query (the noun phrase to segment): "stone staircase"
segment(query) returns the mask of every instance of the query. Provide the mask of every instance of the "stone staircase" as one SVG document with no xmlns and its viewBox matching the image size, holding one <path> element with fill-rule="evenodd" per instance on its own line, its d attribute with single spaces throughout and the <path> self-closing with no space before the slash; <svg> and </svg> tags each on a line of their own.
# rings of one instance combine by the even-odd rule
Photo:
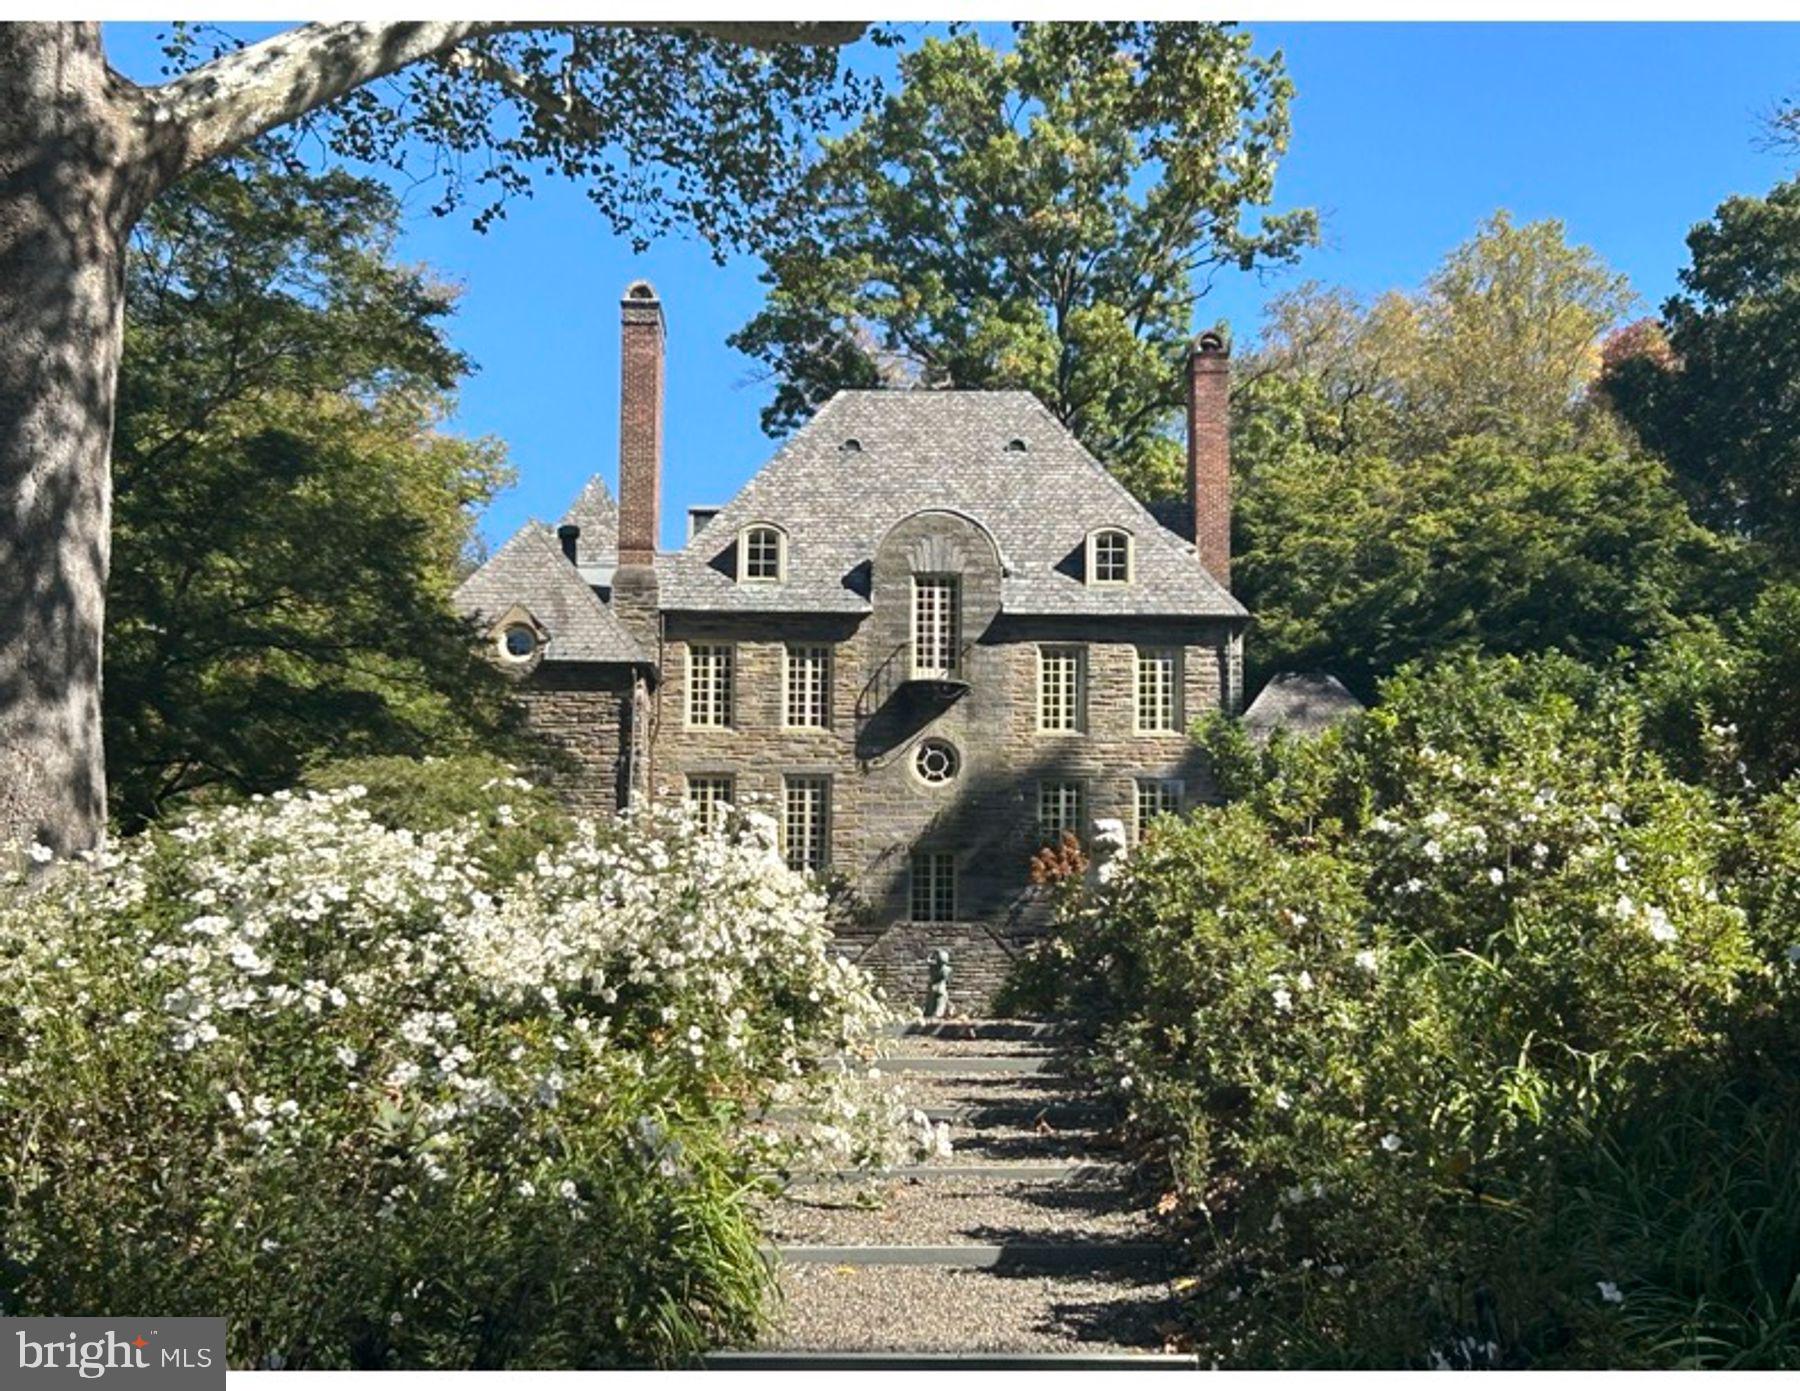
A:
<svg viewBox="0 0 1800 1391">
<path fill-rule="evenodd" d="M 907 1025 L 877 1066 L 900 1081 L 911 1102 L 950 1126 L 953 1154 L 875 1175 L 821 1174 L 796 1183 L 764 1210 L 784 1297 L 776 1326 L 756 1348 L 716 1353 L 706 1360 L 715 1367 L 978 1368 L 1195 1368 L 1195 1357 L 1164 1350 L 1174 1311 L 1168 1281 L 1176 1271 L 1174 1253 L 1155 1238 L 1142 1200 L 1128 1191 L 1128 1171 L 1107 1145 L 1108 1114 L 1070 1073 L 1053 1026 L 995 1019 Z"/>
</svg>

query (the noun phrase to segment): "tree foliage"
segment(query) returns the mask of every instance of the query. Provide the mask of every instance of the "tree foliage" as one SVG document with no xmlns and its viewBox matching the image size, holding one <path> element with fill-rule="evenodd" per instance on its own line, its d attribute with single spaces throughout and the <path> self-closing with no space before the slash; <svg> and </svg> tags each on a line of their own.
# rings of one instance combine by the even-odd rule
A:
<svg viewBox="0 0 1800 1391">
<path fill-rule="evenodd" d="M 881 385 L 1032 390 L 1091 448 L 1146 497 L 1174 491 L 1181 447 L 1167 432 L 1184 392 L 1181 368 L 1198 304 L 1216 272 L 1287 263 L 1314 238 L 1311 212 L 1269 213 L 1277 162 L 1287 146 L 1290 87 L 1279 56 L 1256 56 L 1249 35 L 1217 24 L 1021 24 L 1013 51 L 996 51 L 971 32 L 925 43 L 901 59 L 901 87 L 851 133 L 831 142 L 806 182 L 810 213 L 764 252 L 767 304 L 730 341 L 766 365 L 778 388 L 762 420 L 772 435 L 792 429 L 838 389 Z"/>
<path fill-rule="evenodd" d="M 1787 564 L 1800 559 L 1800 377 L 1800 182 L 1786 182 L 1761 197 L 1736 197 L 1723 202 L 1712 219 L 1695 227 L 1687 239 L 1691 262 L 1681 273 L 1682 292 L 1665 302 L 1659 333 L 1642 330 L 1616 352 L 1604 378 L 1605 392 L 1650 448 L 1665 458 L 1697 514 L 1715 528 L 1764 542 Z"/>
<path fill-rule="evenodd" d="M 475 653 L 448 600 L 474 542 L 473 511 L 509 478 L 498 445 L 441 433 L 452 389 L 471 366 L 444 336 L 453 297 L 422 272 L 391 260 L 397 205 L 381 185 L 339 172 L 311 174 L 259 151 L 197 173 L 159 204 L 140 227 L 129 261 L 129 309 L 114 447 L 114 553 L 104 694 L 111 783 L 119 820 L 132 825 L 204 787 L 266 792 L 289 783 L 308 760 L 333 754 L 414 752 L 511 739 L 501 679 Z"/>
<path fill-rule="evenodd" d="M 1559 223 L 1513 224 L 1502 212 L 1449 254 L 1418 293 L 1391 292 L 1368 306 L 1347 292 L 1308 284 L 1274 301 L 1258 349 L 1246 357 L 1234 405 L 1235 569 L 1238 593 L 1260 620 L 1251 660 L 1264 671 L 1324 666 L 1370 695 L 1375 680 L 1412 659 L 1462 650 L 1517 653 L 1552 648 L 1595 660 L 1664 632 L 1698 600 L 1694 583 L 1703 566 L 1731 576 L 1732 552 L 1692 524 L 1661 463 L 1633 450 L 1583 392 L 1599 363 L 1601 336 L 1630 303 L 1626 285 L 1590 249 L 1567 245 Z"/>
</svg>

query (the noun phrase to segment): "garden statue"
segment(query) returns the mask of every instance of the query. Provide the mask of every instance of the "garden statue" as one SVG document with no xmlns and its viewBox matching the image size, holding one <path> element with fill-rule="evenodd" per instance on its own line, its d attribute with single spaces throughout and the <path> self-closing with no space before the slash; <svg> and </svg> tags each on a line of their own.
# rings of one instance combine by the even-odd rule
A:
<svg viewBox="0 0 1800 1391">
<path fill-rule="evenodd" d="M 950 1011 L 949 986 L 951 972 L 949 951 L 941 948 L 933 952 L 930 959 L 928 991 L 924 1013 L 927 1018 L 937 1019 L 946 1017 Z"/>
</svg>

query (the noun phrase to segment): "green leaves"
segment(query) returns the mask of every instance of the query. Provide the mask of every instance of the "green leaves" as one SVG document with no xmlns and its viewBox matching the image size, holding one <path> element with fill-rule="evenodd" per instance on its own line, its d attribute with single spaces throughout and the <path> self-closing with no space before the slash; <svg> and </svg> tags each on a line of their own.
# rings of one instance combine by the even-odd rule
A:
<svg viewBox="0 0 1800 1391">
<path fill-rule="evenodd" d="M 1687 238 L 1692 263 L 1681 274 L 1684 291 L 1664 304 L 1660 334 L 1621 346 L 1603 380 L 1608 395 L 1649 446 L 1665 457 L 1695 511 L 1708 525 L 1763 542 L 1785 566 L 1800 558 L 1800 410 L 1793 387 L 1800 371 L 1800 182 L 1780 183 L 1763 198 L 1736 197 L 1720 205 L 1712 221 L 1697 225 Z"/>
<path fill-rule="evenodd" d="M 128 827 L 207 787 L 264 792 L 287 783 L 313 755 L 451 750 L 479 741 L 514 746 L 500 678 L 474 654 L 448 600 L 474 540 L 473 511 L 509 478 L 498 444 L 441 434 L 453 386 L 471 366 L 443 333 L 454 297 L 422 271 L 393 264 L 389 254 L 399 209 L 382 186 L 341 173 L 310 174 L 266 150 L 195 174 L 155 206 L 135 238 L 113 457 L 116 505 L 105 690 L 106 735 L 115 812 Z"/>
<path fill-rule="evenodd" d="M 1179 447 L 1167 434 L 1184 396 L 1181 368 L 1197 305 L 1214 270 L 1286 263 L 1315 237 L 1312 213 L 1270 214 L 1275 164 L 1287 146 L 1290 87 L 1278 59 L 1253 55 L 1249 36 L 1217 24 L 1021 24 L 1011 53 L 988 48 L 973 32 L 927 42 L 901 60 L 902 87 L 848 135 L 829 143 L 805 184 L 811 207 L 805 222 L 764 250 L 767 305 L 730 340 L 769 367 L 777 392 L 762 421 L 772 435 L 792 429 L 839 389 L 885 385 L 1032 390 L 1099 456 L 1145 498 L 1175 491 Z"/>
</svg>

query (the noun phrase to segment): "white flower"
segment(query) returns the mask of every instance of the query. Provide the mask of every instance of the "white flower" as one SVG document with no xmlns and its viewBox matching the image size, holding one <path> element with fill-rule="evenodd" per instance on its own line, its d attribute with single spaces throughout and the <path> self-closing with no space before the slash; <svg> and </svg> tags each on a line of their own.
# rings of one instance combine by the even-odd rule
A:
<svg viewBox="0 0 1800 1391">
<path fill-rule="evenodd" d="M 1302 970 L 1297 979 L 1297 983 L 1300 989 L 1304 991 L 1309 991 L 1314 987 L 1314 982 L 1309 971 Z"/>
<path fill-rule="evenodd" d="M 1361 969 L 1372 974 L 1378 972 L 1378 960 L 1376 954 L 1373 950 L 1364 949 L 1356 953 L 1355 964 Z"/>
<path fill-rule="evenodd" d="M 1668 943 L 1674 941 L 1678 934 L 1664 910 L 1654 905 L 1648 905 L 1645 910 L 1645 917 L 1649 933 L 1654 940 L 1660 943 Z"/>
<path fill-rule="evenodd" d="M 1286 988 L 1276 988 L 1272 993 L 1272 998 L 1275 1009 L 1279 1012 L 1290 1012 L 1292 1005 L 1292 995 Z"/>
<path fill-rule="evenodd" d="M 1398 1134 L 1390 1132 L 1382 1137 L 1379 1143 L 1383 1150 L 1391 1153 L 1396 1152 L 1402 1147 L 1402 1140 Z"/>
<path fill-rule="evenodd" d="M 1602 814 L 1608 819 L 1616 822 L 1622 819 L 1623 813 L 1622 808 L 1616 802 L 1608 801 L 1602 805 Z"/>
<path fill-rule="evenodd" d="M 335 1057 L 340 1064 L 347 1068 L 354 1067 L 358 1060 L 358 1055 L 356 1050 L 346 1045 L 338 1045 L 334 1051 Z"/>
<path fill-rule="evenodd" d="M 34 840 L 27 849 L 27 854 L 32 861 L 39 864 L 50 863 L 55 857 L 54 850 Z"/>
<path fill-rule="evenodd" d="M 1637 907 L 1633 900 L 1627 895 L 1621 894 L 1617 899 L 1613 908 L 1614 915 L 1621 920 L 1629 920 L 1636 915 Z"/>
<path fill-rule="evenodd" d="M 520 1196 L 528 1198 L 534 1197 L 537 1192 L 536 1185 L 529 1180 L 523 1180 L 517 1186 L 517 1192 Z"/>
<path fill-rule="evenodd" d="M 1505 880 L 1505 875 L 1503 869 L 1499 867 L 1489 868 L 1488 877 L 1491 883 L 1497 886 L 1503 884 Z"/>
<path fill-rule="evenodd" d="M 572 1204 L 578 1200 L 578 1190 L 576 1184 L 571 1180 L 564 1179 L 558 1186 L 558 1195 Z"/>
<path fill-rule="evenodd" d="M 1603 1301 L 1616 1304 L 1623 1302 L 1624 1297 L 1618 1286 L 1614 1282 L 1601 1280 L 1596 1282 L 1599 1294 Z"/>
<path fill-rule="evenodd" d="M 1284 1090 L 1277 1090 L 1274 1099 L 1274 1104 L 1279 1109 L 1286 1110 L 1291 1108 L 1292 1098 L 1290 1094 Z"/>
</svg>

